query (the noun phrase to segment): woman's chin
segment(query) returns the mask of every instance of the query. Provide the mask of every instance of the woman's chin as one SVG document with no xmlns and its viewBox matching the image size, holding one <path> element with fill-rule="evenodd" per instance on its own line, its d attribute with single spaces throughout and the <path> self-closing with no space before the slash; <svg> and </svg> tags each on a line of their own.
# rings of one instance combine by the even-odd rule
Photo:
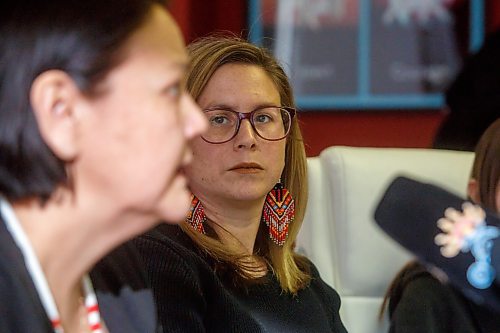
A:
<svg viewBox="0 0 500 333">
<path fill-rule="evenodd" d="M 176 189 L 175 191 L 171 190 L 169 195 L 164 198 L 162 203 L 160 206 L 160 216 L 163 221 L 169 224 L 178 224 L 185 220 L 188 211 L 190 206 L 191 200 L 191 194 L 185 185 L 181 187 Z"/>
</svg>

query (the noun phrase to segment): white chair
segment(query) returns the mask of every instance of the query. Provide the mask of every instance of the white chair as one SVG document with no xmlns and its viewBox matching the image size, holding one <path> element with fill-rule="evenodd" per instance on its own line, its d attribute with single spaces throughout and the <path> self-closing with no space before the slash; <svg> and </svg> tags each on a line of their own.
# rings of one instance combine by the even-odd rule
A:
<svg viewBox="0 0 500 333">
<path fill-rule="evenodd" d="M 378 319 L 378 312 L 388 285 L 403 265 L 411 259 L 411 255 L 387 236 L 378 228 L 373 219 L 374 210 L 388 184 L 399 173 L 419 180 L 436 184 L 464 197 L 473 159 L 473 153 L 441 150 L 396 148 L 360 148 L 339 146 L 326 148 L 318 157 L 308 158 L 309 192 L 309 200 L 304 222 L 297 241 L 298 249 L 306 254 L 317 266 L 324 280 L 335 288 L 342 298 L 341 317 L 348 331 L 352 333 L 369 333 L 388 332 L 387 319 L 380 323 Z"/>
</svg>

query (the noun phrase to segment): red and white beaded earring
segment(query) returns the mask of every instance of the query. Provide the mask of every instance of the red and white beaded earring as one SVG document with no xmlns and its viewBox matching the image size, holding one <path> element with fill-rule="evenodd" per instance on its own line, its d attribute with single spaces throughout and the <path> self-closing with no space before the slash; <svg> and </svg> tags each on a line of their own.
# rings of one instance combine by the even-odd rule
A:
<svg viewBox="0 0 500 333">
<path fill-rule="evenodd" d="M 291 193 L 285 188 L 283 186 L 280 180 L 268 194 L 267 194 L 263 209 L 262 219 L 269 228 L 269 233 L 270 239 L 274 241 L 279 246 L 283 246 L 284 243 L 288 235 L 289 224 L 294 221 L 295 213 L 295 205 Z"/>
<path fill-rule="evenodd" d="M 193 194 L 191 197 L 191 205 L 186 218 L 186 222 L 199 232 L 205 235 L 204 225 L 207 219 L 204 210 L 203 206 L 199 199 Z"/>
</svg>

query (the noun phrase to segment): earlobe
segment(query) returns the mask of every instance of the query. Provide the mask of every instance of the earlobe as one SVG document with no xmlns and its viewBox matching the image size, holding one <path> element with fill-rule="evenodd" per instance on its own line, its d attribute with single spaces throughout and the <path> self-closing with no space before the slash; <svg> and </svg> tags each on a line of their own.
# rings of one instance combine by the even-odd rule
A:
<svg viewBox="0 0 500 333">
<path fill-rule="evenodd" d="M 49 70 L 39 75 L 34 81 L 31 87 L 30 94 L 30 101 L 42 138 L 56 156 L 64 161 L 71 161 L 76 157 L 77 151 L 77 143 L 76 139 L 77 129 L 77 118 L 74 111 L 74 102 L 78 90 L 73 81 L 65 72 L 57 70 Z"/>
<path fill-rule="evenodd" d="M 470 178 L 468 184 L 467 189 L 467 193 L 468 197 L 475 203 L 480 205 L 480 201 L 478 184 L 477 180 L 474 178 Z"/>
</svg>

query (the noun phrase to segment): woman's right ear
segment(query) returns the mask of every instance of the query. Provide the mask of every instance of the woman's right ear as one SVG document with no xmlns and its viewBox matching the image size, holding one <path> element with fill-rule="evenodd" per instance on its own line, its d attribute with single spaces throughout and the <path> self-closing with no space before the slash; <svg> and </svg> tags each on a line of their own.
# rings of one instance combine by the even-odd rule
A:
<svg viewBox="0 0 500 333">
<path fill-rule="evenodd" d="M 66 73 L 58 70 L 49 70 L 39 75 L 33 82 L 30 93 L 30 100 L 38 125 L 41 135 L 46 143 L 57 157 L 64 161 L 68 161 L 74 159 L 76 154 L 76 146 L 75 142 L 76 134 L 76 126 L 77 118 L 73 111 L 75 96 L 77 90 L 73 81 Z"/>
<path fill-rule="evenodd" d="M 479 204 L 480 204 L 479 186 L 477 180 L 474 178 L 470 178 L 468 183 L 467 190 L 467 194 L 468 196 L 474 203 Z"/>
</svg>

